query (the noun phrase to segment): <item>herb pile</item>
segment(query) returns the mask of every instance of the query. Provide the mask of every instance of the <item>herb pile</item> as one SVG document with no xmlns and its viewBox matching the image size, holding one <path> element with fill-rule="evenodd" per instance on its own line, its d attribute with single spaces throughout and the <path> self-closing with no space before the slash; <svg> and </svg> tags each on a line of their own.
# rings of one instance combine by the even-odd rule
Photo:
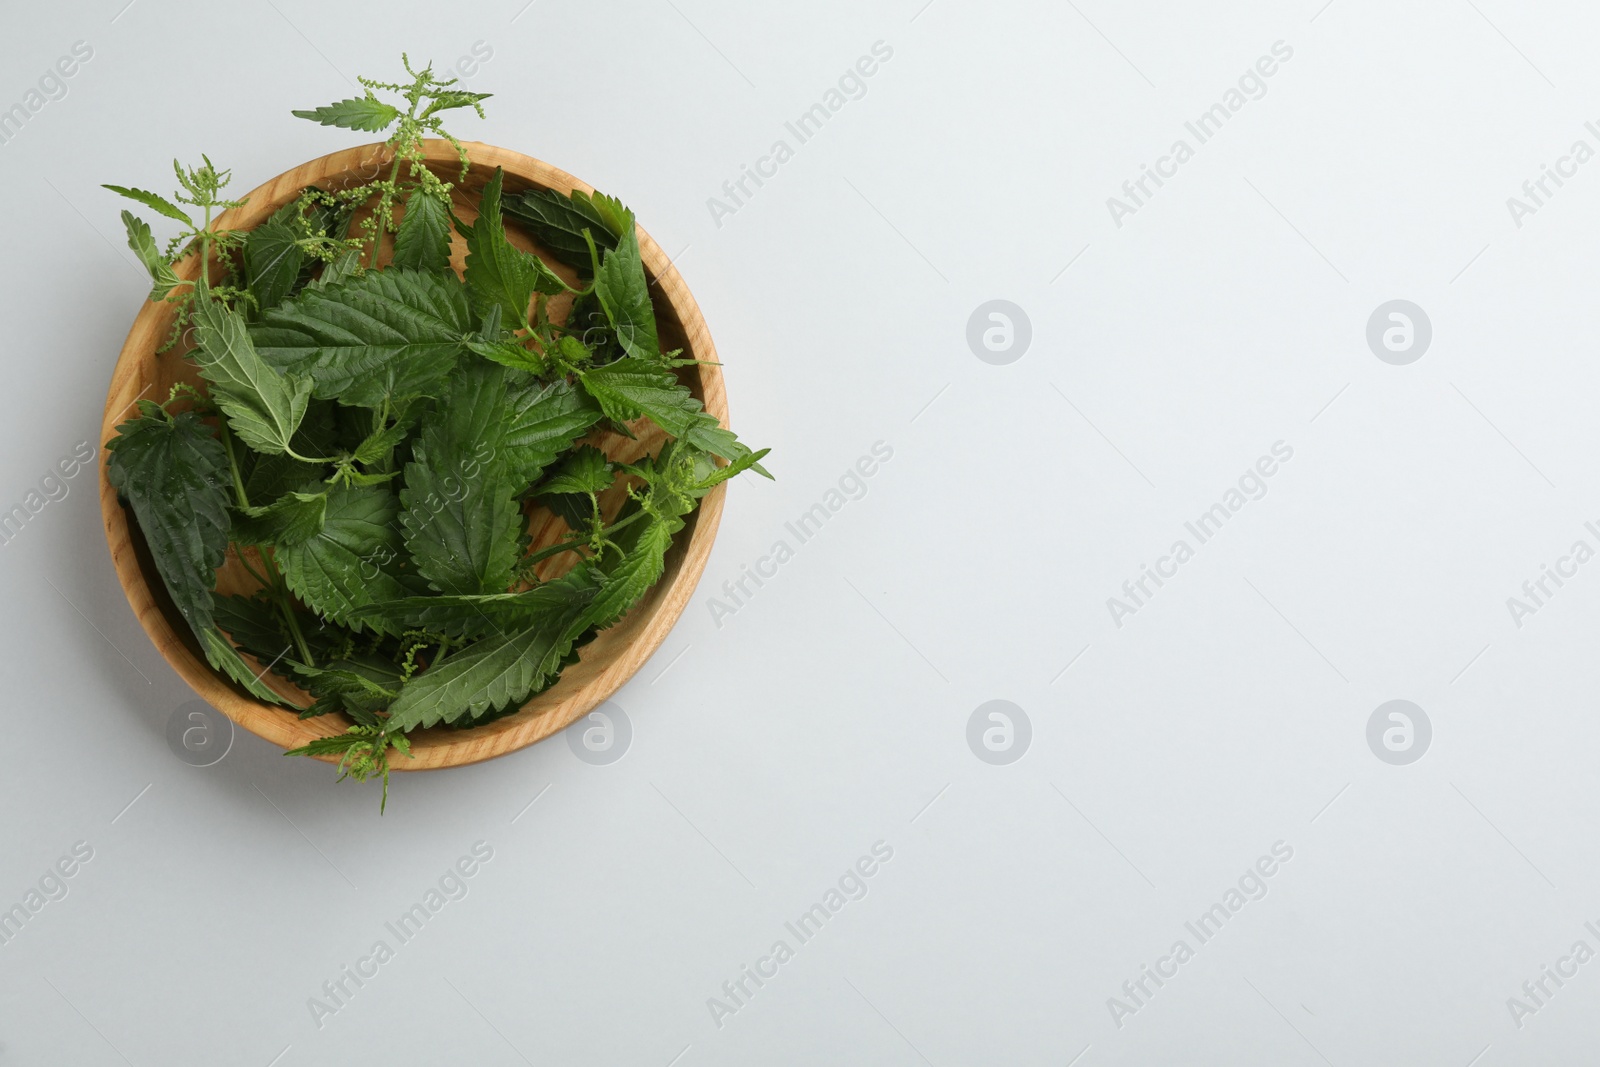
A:
<svg viewBox="0 0 1600 1067">
<path fill-rule="evenodd" d="M 189 359 L 206 388 L 177 384 L 165 401 L 143 400 L 109 445 L 109 477 L 135 518 L 171 599 L 211 664 L 261 701 L 290 703 L 260 680 L 269 669 L 313 697 L 299 716 L 343 715 L 349 729 L 290 753 L 339 756 L 341 777 L 387 781 L 392 750 L 409 756 L 408 731 L 442 723 L 466 729 L 507 715 L 554 682 L 595 633 L 619 621 L 661 576 L 674 537 L 709 489 L 762 460 L 703 409 L 674 371 L 693 362 L 662 351 L 632 213 L 612 197 L 536 189 L 507 197 L 499 170 L 484 188 L 471 226 L 453 211 L 451 190 L 468 176 L 467 150 L 441 127 L 441 113 L 481 106 L 487 94 L 465 92 L 406 62 L 406 85 L 360 79 L 366 94 L 295 115 L 329 126 L 388 135 L 389 171 L 350 188 L 309 188 L 250 232 L 215 228 L 230 175 L 211 164 L 175 168 L 181 188 L 171 200 L 143 190 L 106 186 L 182 226 L 163 248 L 143 219 L 123 210 L 130 246 L 151 273 L 151 299 L 176 307 L 167 349 L 190 337 Z M 665 444 L 633 463 L 613 462 L 594 442 L 606 431 L 636 440 L 644 419 L 666 433 Z M 425 136 L 454 143 L 461 171 L 448 183 L 423 164 Z M 573 271 L 577 285 L 506 238 L 507 217 Z M 217 571 L 231 556 L 260 584 L 249 596 L 217 593 Z M 546 508 L 570 528 L 565 539 L 533 551 L 529 526 Z M 600 497 L 619 484 L 626 500 L 608 521 Z M 450 265 L 453 230 L 468 248 L 461 276 Z M 177 265 L 194 256 L 196 280 L 180 280 Z"/>
</svg>

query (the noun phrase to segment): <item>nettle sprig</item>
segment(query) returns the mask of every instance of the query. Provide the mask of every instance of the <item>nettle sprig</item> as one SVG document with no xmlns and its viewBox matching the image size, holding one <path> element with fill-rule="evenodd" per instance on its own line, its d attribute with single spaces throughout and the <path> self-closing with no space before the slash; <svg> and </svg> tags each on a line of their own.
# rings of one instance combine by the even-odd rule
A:
<svg viewBox="0 0 1600 1067">
<path fill-rule="evenodd" d="M 289 754 L 337 757 L 341 778 L 387 782 L 395 752 L 410 758 L 412 732 L 432 727 L 471 729 L 513 713 L 556 681 L 596 634 L 624 619 L 663 574 L 669 549 L 706 492 L 764 459 L 718 422 L 677 375 L 690 362 L 663 348 L 632 211 L 607 195 L 532 189 L 508 195 L 497 169 L 474 202 L 428 167 L 426 137 L 445 137 L 467 173 L 466 149 L 441 126 L 441 114 L 479 104 L 488 94 L 462 92 L 405 62 L 409 84 L 361 79 L 366 95 L 296 114 L 335 127 L 388 134 L 389 167 L 347 187 L 306 189 L 249 232 L 217 227 L 217 212 L 242 205 L 222 195 L 230 176 L 209 163 L 178 171 L 180 190 L 171 200 L 136 189 L 110 188 L 183 225 L 163 250 L 143 221 L 124 211 L 131 245 L 152 274 L 151 299 L 176 304 L 174 337 L 193 343 L 181 356 L 204 389 L 183 381 L 161 402 L 143 399 L 109 444 L 108 475 L 141 529 L 162 582 L 210 664 L 250 695 L 310 718 L 332 717 L 342 728 Z M 219 595 L 216 572 L 229 561 L 256 583 L 249 595 Z M 628 441 L 660 442 L 631 463 L 607 455 Z M 508 220 L 547 250 L 551 263 L 511 242 Z M 192 283 L 177 276 L 184 257 L 199 256 Z M 532 533 L 567 528 L 538 548 Z M 466 247 L 463 271 L 453 268 L 457 240 Z"/>
<path fill-rule="evenodd" d="M 368 266 L 375 265 L 383 236 L 396 232 L 394 209 L 404 198 L 408 211 L 413 210 L 412 196 L 420 196 L 442 207 L 437 224 L 442 233 L 446 227 L 451 187 L 424 165 L 424 139 L 430 135 L 448 140 L 457 151 L 462 179 L 470 168 L 466 149 L 443 125 L 442 112 L 470 106 L 483 119 L 482 101 L 493 95 L 453 89 L 457 79 L 437 80 L 430 65 L 419 72 L 413 69 L 406 54 L 401 58 L 411 83 L 389 83 L 361 77 L 357 81 L 367 90 L 364 96 L 346 99 L 316 109 L 292 111 L 295 116 L 329 126 L 376 133 L 393 128 L 385 143 L 394 155 L 388 176 L 331 194 L 319 191 L 308 198 L 307 206 L 317 202 L 328 204 L 365 203 L 374 195 L 378 196 L 370 214 L 360 224 L 362 238 L 368 249 Z M 406 111 L 377 98 L 377 91 L 397 93 L 405 100 Z M 402 162 L 408 164 L 408 182 L 399 181 Z"/>
</svg>

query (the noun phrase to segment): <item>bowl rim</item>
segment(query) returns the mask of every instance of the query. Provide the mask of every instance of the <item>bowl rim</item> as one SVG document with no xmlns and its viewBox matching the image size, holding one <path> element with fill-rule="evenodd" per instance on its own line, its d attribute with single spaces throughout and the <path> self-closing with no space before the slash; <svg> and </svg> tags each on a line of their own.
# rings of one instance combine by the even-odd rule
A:
<svg viewBox="0 0 1600 1067">
<path fill-rule="evenodd" d="M 480 762 L 529 746 L 568 726 L 607 700 L 653 656 L 686 608 L 708 560 L 725 502 L 726 483 L 707 493 L 679 536 L 662 579 L 622 621 L 597 635 L 556 685 L 529 700 L 520 711 L 485 726 L 462 730 L 440 727 L 410 733 L 414 759 L 396 758 L 390 764 L 395 771 L 431 770 Z M 108 477 L 108 442 L 142 393 L 135 392 L 171 322 L 172 306 L 146 300 L 134 319 L 111 376 L 101 425 L 99 485 L 102 516 L 113 565 L 131 608 L 161 655 L 203 700 L 245 729 L 286 749 L 343 731 L 342 719 L 332 716 L 301 720 L 287 709 L 266 704 L 245 694 L 197 654 L 164 609 L 136 553 L 128 517 Z M 698 306 L 672 260 L 642 227 L 637 227 L 641 256 L 652 287 L 679 321 L 692 357 L 711 363 L 694 367 L 705 409 L 726 427 L 728 414 L 724 382 L 714 343 Z M 296 166 L 250 191 L 244 206 L 224 212 L 214 223 L 220 228 L 252 229 L 304 188 L 371 167 L 373 174 L 393 161 L 392 148 L 380 143 L 343 149 Z M 503 168 L 508 179 L 561 192 L 595 192 L 593 187 L 562 170 L 533 157 L 481 142 L 461 141 L 472 167 Z M 456 147 L 446 140 L 424 140 L 424 161 L 443 167 L 459 163 Z M 181 278 L 192 278 L 198 266 L 192 256 L 176 270 Z"/>
</svg>

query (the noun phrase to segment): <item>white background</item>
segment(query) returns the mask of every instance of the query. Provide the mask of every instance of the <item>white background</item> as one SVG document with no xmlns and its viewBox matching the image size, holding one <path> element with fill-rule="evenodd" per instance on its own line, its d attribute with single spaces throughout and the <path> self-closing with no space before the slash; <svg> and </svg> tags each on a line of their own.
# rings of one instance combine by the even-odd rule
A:
<svg viewBox="0 0 1600 1067">
<path fill-rule="evenodd" d="M 386 817 L 375 794 L 241 732 L 220 764 L 194 769 L 168 750 L 166 725 L 192 694 L 155 652 L 128 609 L 107 557 L 91 470 L 0 550 L 6 754 L 0 780 L 0 907 L 10 907 L 77 841 L 95 855 L 0 953 L 0 1064 L 937 1064 L 1573 1064 L 1593 1061 L 1600 962 L 1588 963 L 1519 1027 L 1506 1003 L 1600 921 L 1595 644 L 1600 564 L 1587 565 L 1518 628 L 1505 602 L 1600 519 L 1593 251 L 1600 220 L 1600 162 L 1591 162 L 1518 228 L 1505 203 L 1600 119 L 1592 6 L 1488 0 L 1181 3 L 901 1 L 775 5 L 714 0 L 354 5 L 285 0 L 199 6 L 170 0 L 22 6 L 10 0 L 0 45 L 0 108 L 19 101 L 78 40 L 94 55 L 0 152 L 0 302 L 8 402 L 0 431 L 0 510 L 20 502 L 59 458 L 96 435 L 109 372 L 145 289 L 102 181 L 168 190 L 172 157 L 233 167 L 240 193 L 302 161 L 361 141 L 288 115 L 351 94 L 355 74 L 395 78 L 400 51 L 444 65 L 492 49 L 469 87 L 498 95 L 456 132 L 543 158 L 622 198 L 681 265 L 725 359 L 735 429 L 771 454 L 775 483 L 738 479 L 699 595 L 661 651 L 617 696 L 634 734 L 620 762 L 590 766 L 561 737 L 482 766 L 397 778 Z M 307 1004 L 478 840 L 494 850 L 469 887 L 319 1028 Z M 1294 456 L 1137 614 L 1115 625 L 1106 605 L 1279 440 Z M 1105 203 L 1281 40 L 1294 56 L 1120 228 Z M 867 886 L 720 1027 L 708 1005 L 879 840 L 894 850 Z M 1107 1006 L 1247 870 L 1281 840 L 1294 858 L 1133 1015 Z M 1416 363 L 1385 364 L 1366 345 L 1367 318 L 1391 299 L 1414 300 L 1432 320 L 1433 343 Z M 1367 747 L 1367 719 L 1391 698 L 1423 707 L 1434 735 L 1422 760 L 1393 767 Z M 969 315 L 996 297 L 1026 309 L 1033 343 L 1009 366 L 981 362 L 965 341 Z M 968 717 L 994 698 L 1015 702 L 1033 727 L 1023 759 L 993 767 L 967 747 Z M 894 57 L 804 146 L 784 130 L 879 40 Z M 894 457 L 804 546 L 784 530 L 880 440 Z M 782 137 L 796 155 L 720 227 L 706 201 Z M 783 537 L 795 558 L 719 627 L 709 598 Z"/>
</svg>

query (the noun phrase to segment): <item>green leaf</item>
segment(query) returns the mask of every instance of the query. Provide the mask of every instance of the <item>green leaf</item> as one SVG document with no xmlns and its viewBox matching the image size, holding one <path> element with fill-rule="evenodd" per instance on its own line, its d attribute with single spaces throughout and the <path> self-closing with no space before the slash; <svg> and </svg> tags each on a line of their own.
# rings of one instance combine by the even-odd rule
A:
<svg viewBox="0 0 1600 1067">
<path fill-rule="evenodd" d="M 468 348 L 477 355 L 506 367 L 540 376 L 549 369 L 542 356 L 510 339 L 491 340 L 473 339 L 466 342 Z"/>
<path fill-rule="evenodd" d="M 674 535 L 684 524 L 682 517 L 692 505 L 684 505 L 680 511 L 676 508 L 660 516 L 653 516 L 617 534 L 622 552 L 610 551 L 606 553 L 607 564 L 600 589 L 584 617 L 585 626 L 604 628 L 614 624 L 633 607 L 660 578 L 664 570 L 666 552 L 671 548 Z"/>
<path fill-rule="evenodd" d="M 488 99 L 494 94 L 472 92 L 457 90 L 447 90 L 436 93 L 422 117 L 430 116 L 441 111 L 465 107 L 475 107 L 483 100 Z"/>
<path fill-rule="evenodd" d="M 153 301 L 162 300 L 180 282 L 155 243 L 150 227 L 144 221 L 125 210 L 120 213 L 128 235 L 128 244 L 146 268 L 152 278 L 152 288 L 148 298 Z"/>
<path fill-rule="evenodd" d="M 427 394 L 442 382 L 454 365 L 474 324 L 463 285 L 453 274 L 393 268 L 368 272 L 324 287 L 311 287 L 263 315 L 249 330 L 264 361 L 287 372 L 310 377 L 316 397 L 361 407 L 380 407 L 385 399 Z"/>
<path fill-rule="evenodd" d="M 177 609 L 198 635 L 213 626 L 212 599 L 216 570 L 222 565 L 229 540 L 228 493 L 230 470 L 223 445 L 193 412 L 184 412 L 170 419 L 141 417 L 121 424 L 116 438 L 109 442 L 108 478 L 131 507 L 158 570 Z"/>
<path fill-rule="evenodd" d="M 619 422 L 628 422 L 643 416 L 648 417 L 673 436 L 681 436 L 694 426 L 704 412 L 701 404 L 670 370 L 653 361 L 630 356 L 607 365 L 583 371 L 579 376 L 581 384 L 598 403 L 607 417 Z"/>
<path fill-rule="evenodd" d="M 360 274 L 362 254 L 360 249 L 348 249 L 332 261 L 325 264 L 319 276 L 309 283 L 310 288 L 327 288 Z"/>
<path fill-rule="evenodd" d="M 450 215 L 448 206 L 435 195 L 420 187 L 408 196 L 396 237 L 392 263 L 394 267 L 439 272 L 450 267 Z"/>
<path fill-rule="evenodd" d="M 397 108 L 382 102 L 369 94 L 363 97 L 350 98 L 311 110 L 295 110 L 290 112 L 296 117 L 315 121 L 325 126 L 331 126 L 368 132 L 380 132 L 400 117 L 401 113 Z"/>
<path fill-rule="evenodd" d="M 335 697 L 347 712 L 375 712 L 386 708 L 401 688 L 402 674 L 397 665 L 376 655 L 363 654 L 317 667 L 294 663 L 293 670 L 298 684 L 319 699 Z"/>
<path fill-rule="evenodd" d="M 606 253 L 596 280 L 596 293 L 620 344 L 628 355 L 646 361 L 657 360 L 660 354 L 655 315 L 641 258 L 635 229 L 630 214 L 625 232 L 621 234 L 617 247 Z"/>
<path fill-rule="evenodd" d="M 479 207 L 480 212 L 467 236 L 469 253 L 466 260 L 465 280 L 471 294 L 474 310 L 481 316 L 492 306 L 497 306 L 516 327 L 527 327 L 529 302 L 535 292 L 554 295 L 565 291 L 565 285 L 538 257 L 514 248 L 507 240 L 500 208 L 503 171 L 499 167 L 485 188 Z"/>
<path fill-rule="evenodd" d="M 406 466 L 402 521 L 406 546 L 419 573 L 441 592 L 457 595 L 504 591 L 510 582 L 518 554 L 518 538 L 525 527 L 503 450 L 507 395 L 503 368 L 487 363 L 463 364 L 424 420 L 413 450 L 413 461 Z"/>
<path fill-rule="evenodd" d="M 557 260 L 576 269 L 580 277 L 587 280 L 594 270 L 583 231 L 588 230 L 599 252 L 603 254 L 616 247 L 618 234 L 622 232 L 626 209 L 613 199 L 596 194 L 595 198 L 576 190 L 569 197 L 549 189 L 536 189 L 505 199 L 503 212 L 521 225 L 537 240 L 548 248 Z"/>
<path fill-rule="evenodd" d="M 256 299 L 258 312 L 277 306 L 291 292 L 305 265 L 306 255 L 300 243 L 302 233 L 295 221 L 300 211 L 298 201 L 287 204 L 246 236 L 243 254 L 249 289 Z"/>
<path fill-rule="evenodd" d="M 504 443 L 514 485 L 523 486 L 531 485 L 547 467 L 578 438 L 589 431 L 602 416 L 599 406 L 585 391 L 563 380 L 545 386 L 529 386 L 509 397 L 509 415 L 504 434 Z"/>
<path fill-rule="evenodd" d="M 581 631 L 579 627 L 594 593 L 592 581 L 582 569 L 540 588 L 551 591 L 542 614 L 525 628 L 489 637 L 453 654 L 407 683 L 389 709 L 388 729 L 405 731 L 476 714 L 522 699 L 553 677 Z"/>
<path fill-rule="evenodd" d="M 241 316 L 203 293 L 194 302 L 193 315 L 198 331 L 199 347 L 193 351 L 202 376 L 211 384 L 210 395 L 228 418 L 230 428 L 254 451 L 270 454 L 285 453 L 305 413 L 313 385 L 310 379 L 281 375 L 264 361 L 257 352 Z"/>
<path fill-rule="evenodd" d="M 597 494 L 610 486 L 614 478 L 613 468 L 602 451 L 591 446 L 580 446 L 569 454 L 548 478 L 539 485 L 540 494 Z"/>
<path fill-rule="evenodd" d="M 393 492 L 384 486 L 349 487 L 341 485 L 328 491 L 324 524 L 316 534 L 302 542 L 278 547 L 274 554 L 289 588 L 304 604 L 322 616 L 359 630 L 364 622 L 353 617 L 356 609 L 373 603 L 397 599 L 408 593 L 394 574 L 400 546 L 395 520 L 399 510 Z M 381 624 L 373 624 L 372 629 L 388 632 Z"/>
<path fill-rule="evenodd" d="M 102 186 L 120 195 L 138 202 L 169 218 L 194 226 L 193 220 L 181 208 L 162 197 L 154 193 L 138 189 L 108 184 Z"/>
<path fill-rule="evenodd" d="M 630 356 L 610 364 L 579 372 L 579 379 L 586 391 L 599 403 L 606 417 L 624 423 L 643 416 L 650 418 L 670 434 L 702 450 L 735 462 L 751 452 L 731 431 L 723 429 L 673 373 L 659 363 Z M 758 464 L 751 464 L 759 473 L 767 474 Z"/>
<path fill-rule="evenodd" d="M 209 663 L 246 689 L 251 695 L 271 703 L 293 705 L 260 681 L 261 677 L 266 671 L 265 667 L 259 673 L 250 667 L 218 627 L 213 627 L 199 634 L 202 647 Z"/>
<path fill-rule="evenodd" d="M 270 505 L 234 510 L 231 537 L 238 544 L 287 546 L 302 543 L 321 531 L 326 520 L 327 493 L 290 492 Z"/>
<path fill-rule="evenodd" d="M 385 617 L 397 627 L 409 630 L 422 630 L 447 636 L 473 638 L 529 628 L 575 595 L 562 580 L 547 583 L 522 592 L 456 596 L 443 595 L 415 596 L 362 608 L 357 614 L 363 617 Z M 585 597 L 595 590 L 589 584 Z"/>
</svg>

